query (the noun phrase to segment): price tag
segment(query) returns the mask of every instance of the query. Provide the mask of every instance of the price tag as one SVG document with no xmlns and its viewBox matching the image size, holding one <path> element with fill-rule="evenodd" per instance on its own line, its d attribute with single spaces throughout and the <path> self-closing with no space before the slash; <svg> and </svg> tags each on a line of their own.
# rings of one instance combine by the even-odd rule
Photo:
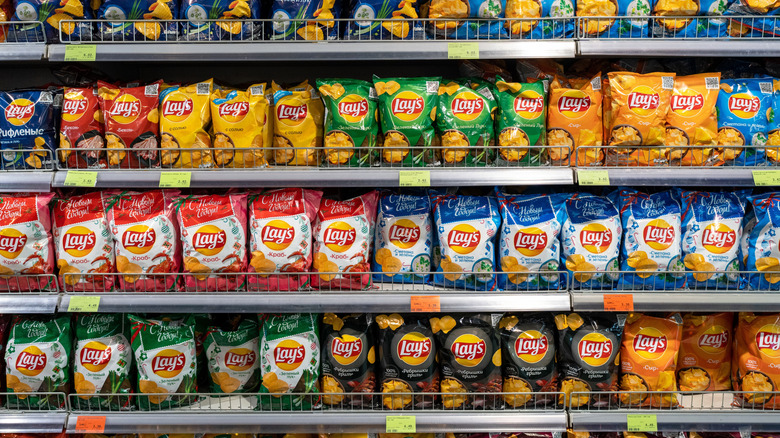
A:
<svg viewBox="0 0 780 438">
<path fill-rule="evenodd" d="M 95 187 L 97 179 L 97 172 L 93 171 L 67 171 L 65 181 L 65 186 L 74 187 Z"/>
<path fill-rule="evenodd" d="M 72 296 L 69 301 L 68 308 L 68 312 L 97 312 L 99 305 L 101 296 Z"/>
<path fill-rule="evenodd" d="M 159 188 L 189 188 L 191 181 L 191 172 L 162 172 L 160 175 Z"/>
<path fill-rule="evenodd" d="M 448 59 L 479 59 L 479 42 L 460 42 L 458 43 L 448 43 Z"/>
<path fill-rule="evenodd" d="M 399 171 L 399 187 L 430 187 L 430 171 L 424 171 Z"/>
<path fill-rule="evenodd" d="M 755 186 L 780 186 L 780 170 L 753 170 L 752 173 Z"/>
<path fill-rule="evenodd" d="M 386 433 L 416 433 L 416 416 L 386 416 Z"/>
<path fill-rule="evenodd" d="M 610 185 L 609 176 L 608 171 L 604 170 L 577 170 L 577 174 L 578 180 L 579 185 L 598 186 L 605 186 Z"/>
<path fill-rule="evenodd" d="M 627 428 L 629 432 L 657 432 L 657 416 L 653 414 L 627 414 Z"/>
<path fill-rule="evenodd" d="M 633 294 L 603 294 L 604 308 L 605 311 L 619 311 L 623 312 L 628 311 L 634 311 Z"/>
<path fill-rule="evenodd" d="M 96 60 L 96 45 L 85 45 L 79 44 L 77 45 L 70 45 L 66 46 L 65 52 L 65 56 L 64 61 L 69 62 L 87 62 Z"/>
<path fill-rule="evenodd" d="M 440 296 L 411 296 L 411 312 L 440 312 Z"/>
<path fill-rule="evenodd" d="M 106 416 L 78 416 L 77 421 L 75 428 L 75 433 L 96 433 L 103 434 L 105 429 Z"/>
</svg>

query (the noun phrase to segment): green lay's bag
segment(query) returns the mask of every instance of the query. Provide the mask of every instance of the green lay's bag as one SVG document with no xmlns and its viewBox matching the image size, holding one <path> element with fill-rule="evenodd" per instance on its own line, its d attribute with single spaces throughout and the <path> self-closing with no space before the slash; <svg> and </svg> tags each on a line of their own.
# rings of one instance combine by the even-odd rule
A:
<svg viewBox="0 0 780 438">
<path fill-rule="evenodd" d="M 442 158 L 445 165 L 460 165 L 464 162 L 466 166 L 491 164 L 494 158 L 494 148 L 467 147 L 470 146 L 495 146 L 493 121 L 497 107 L 491 84 L 474 82 L 466 79 L 440 83 L 436 125 L 441 138 L 442 150 Z"/>
<path fill-rule="evenodd" d="M 56 317 L 48 316 L 16 316 L 13 321 L 5 355 L 7 392 L 12 393 L 51 392 L 69 392 L 70 356 L 72 350 L 70 314 Z M 7 400 L 7 407 L 40 410 L 63 408 L 65 402 L 64 398 L 53 395 L 8 395 Z"/>
<path fill-rule="evenodd" d="M 376 147 L 378 134 L 377 109 L 377 97 L 373 84 L 365 81 L 353 79 L 321 79 L 316 81 L 325 107 L 324 127 L 325 166 L 346 167 L 367 167 L 372 165 L 376 158 L 376 151 L 372 149 Z"/>
<path fill-rule="evenodd" d="M 400 167 L 417 166 L 426 166 L 435 164 L 437 153 L 430 147 L 438 143 L 433 125 L 436 115 L 440 77 L 402 78 L 380 78 L 374 75 L 374 84 L 379 100 L 379 111 L 382 130 L 384 134 L 382 149 L 382 164 Z"/>
<path fill-rule="evenodd" d="M 132 392 L 131 384 L 129 375 L 132 363 L 132 350 L 128 340 L 129 332 L 129 325 L 124 314 L 92 314 L 77 315 L 75 328 L 74 377 L 75 392 L 79 394 L 118 394 L 118 397 L 94 397 L 83 395 L 70 400 L 80 409 L 107 408 L 114 410 L 128 406 L 130 399 L 127 395 Z"/>
<path fill-rule="evenodd" d="M 244 318 L 234 330 L 223 330 L 218 327 L 211 327 L 207 333 L 204 346 L 208 360 L 208 370 L 211 377 L 211 393 L 247 393 L 256 392 L 260 382 L 259 349 L 259 326 L 255 319 Z"/>
<path fill-rule="evenodd" d="M 499 109 L 499 114 L 497 123 L 498 149 L 497 164 L 502 165 L 510 164 L 537 165 L 541 164 L 542 148 L 523 148 L 530 146 L 545 145 L 546 139 L 545 121 L 546 117 L 546 90 L 545 83 L 541 81 L 530 83 L 516 83 L 508 82 L 498 79 L 496 83 L 496 90 L 495 94 Z"/>
</svg>

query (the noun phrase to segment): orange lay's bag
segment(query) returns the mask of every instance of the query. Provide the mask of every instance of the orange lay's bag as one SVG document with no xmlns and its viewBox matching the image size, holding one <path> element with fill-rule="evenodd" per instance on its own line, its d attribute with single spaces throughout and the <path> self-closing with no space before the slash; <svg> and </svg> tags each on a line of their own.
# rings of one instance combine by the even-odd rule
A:
<svg viewBox="0 0 780 438">
<path fill-rule="evenodd" d="M 682 332 L 682 317 L 676 313 L 666 317 L 655 317 L 639 313 L 630 313 L 626 321 L 620 355 L 621 365 L 620 390 L 637 392 L 621 394 L 621 402 L 626 405 L 639 406 L 668 407 L 677 406 L 677 398 L 672 394 L 649 394 L 642 391 L 676 391 L 675 373 Z"/>
<path fill-rule="evenodd" d="M 670 105 L 670 110 L 667 114 L 666 122 L 665 145 L 672 146 L 715 146 L 718 130 L 718 123 L 716 106 L 720 85 L 720 73 L 704 73 L 693 75 L 676 77 Z M 670 158 L 673 162 L 684 165 L 703 166 L 713 153 L 713 149 L 700 147 L 688 149 L 673 149 Z"/>
<path fill-rule="evenodd" d="M 273 81 L 272 86 L 275 108 L 274 131 L 274 145 L 276 149 L 274 155 L 276 164 L 285 165 L 319 165 L 322 157 L 321 150 L 315 148 L 321 147 L 323 143 L 323 127 L 324 107 L 315 89 L 306 81 L 289 89 L 284 89 Z"/>
<path fill-rule="evenodd" d="M 266 83 L 252 84 L 247 90 L 217 89 L 211 94 L 211 109 L 213 121 L 212 127 L 214 154 L 217 167 L 250 168 L 267 166 L 271 156 L 271 149 L 273 133 L 272 114 L 272 106 L 266 92 Z M 237 149 L 249 149 L 241 152 Z"/>
<path fill-rule="evenodd" d="M 735 333 L 733 373 L 734 390 L 748 392 L 734 396 L 738 402 L 747 407 L 760 407 L 772 409 L 780 409 L 780 401 L 777 397 L 764 392 L 776 391 L 780 382 L 780 314 L 776 313 L 766 314 L 758 314 L 750 312 L 740 312 Z"/>
<path fill-rule="evenodd" d="M 213 159 L 210 149 L 212 140 L 205 130 L 211 121 L 211 116 L 209 100 L 213 85 L 213 78 L 199 83 L 185 86 L 171 86 L 160 92 L 160 124 L 161 148 L 174 150 L 161 152 L 161 164 L 165 166 L 187 168 L 201 168 L 213 166 Z M 192 153 L 181 149 L 193 149 Z"/>
<path fill-rule="evenodd" d="M 549 152 L 553 161 L 558 163 L 567 162 L 572 163 L 576 161 L 578 166 L 585 166 L 599 164 L 603 158 L 603 151 L 599 148 L 593 148 L 585 149 L 586 146 L 601 146 L 603 142 L 602 113 L 602 90 L 601 73 L 597 73 L 590 81 L 575 85 L 568 85 L 560 80 L 554 80 L 550 86 L 549 101 L 547 119 L 547 141 L 550 146 L 562 146 L 562 148 L 550 148 Z M 578 154 L 577 148 L 583 148 Z"/>
<path fill-rule="evenodd" d="M 731 370 L 733 313 L 723 313 L 701 314 L 690 313 L 683 315 L 683 335 L 680 348 L 677 369 L 677 380 L 681 391 L 706 391 L 731 390 L 730 374 Z"/>
</svg>

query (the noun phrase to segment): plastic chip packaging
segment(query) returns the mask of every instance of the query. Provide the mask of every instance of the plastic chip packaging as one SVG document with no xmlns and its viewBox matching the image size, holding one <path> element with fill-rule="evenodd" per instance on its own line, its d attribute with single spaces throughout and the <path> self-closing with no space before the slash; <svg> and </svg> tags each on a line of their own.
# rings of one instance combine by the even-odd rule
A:
<svg viewBox="0 0 780 438">
<path fill-rule="evenodd" d="M 271 95 L 265 83 L 251 85 L 247 90 L 239 90 L 218 88 L 213 91 L 211 97 L 211 107 L 214 156 L 217 168 L 248 168 L 265 167 L 272 158 L 273 134 L 273 106 L 270 101 Z"/>
<path fill-rule="evenodd" d="M 210 150 L 211 144 L 211 138 L 205 129 L 211 123 L 210 96 L 213 85 L 213 79 L 195 84 L 184 86 L 175 85 L 164 89 L 160 94 L 160 128 L 161 164 L 166 167 L 183 168 L 202 168 L 213 167 L 214 161 Z"/>
<path fill-rule="evenodd" d="M 378 125 L 377 114 L 377 95 L 372 83 L 365 81 L 353 79 L 318 79 L 317 84 L 325 109 L 324 130 L 325 134 L 324 141 L 324 162 L 325 166 L 342 167 L 367 167 L 373 164 L 377 156 Z"/>
<path fill-rule="evenodd" d="M 423 22 L 416 20 L 419 16 L 417 0 L 394 0 L 390 1 L 368 0 L 351 0 L 346 3 L 349 9 L 344 17 L 358 20 L 346 22 L 345 39 L 373 40 L 388 39 L 393 40 L 412 39 L 416 40 L 425 39 Z M 367 17 L 376 18 L 376 21 L 362 20 Z"/>
<path fill-rule="evenodd" d="M 683 333 L 677 365 L 677 378 L 679 389 L 683 391 L 716 391 L 732 389 L 731 374 L 732 352 L 733 313 L 724 312 L 722 313 L 687 313 L 683 315 Z"/>
<path fill-rule="evenodd" d="M 341 2 L 334 0 L 307 0 L 303 1 L 285 0 L 272 0 L 271 5 L 271 18 L 274 20 L 270 39 L 275 40 L 336 40 L 340 33 L 340 24 L 333 19 L 341 17 Z"/>
<path fill-rule="evenodd" d="M 60 126 L 59 148 L 71 150 L 62 150 L 58 151 L 60 162 L 64 163 L 68 168 L 106 168 L 106 163 L 104 150 L 105 145 L 104 138 L 103 117 L 95 87 L 74 88 L 66 87 L 64 91 L 64 98 Z M 75 149 L 88 149 L 85 151 L 73 150 Z"/>
<path fill-rule="evenodd" d="M 729 21 L 721 17 L 726 11 L 731 1 L 727 0 L 655 0 L 653 8 L 653 16 L 671 16 L 679 18 L 662 19 L 658 18 L 653 20 L 653 37 L 660 38 L 723 38 L 727 36 L 727 30 L 729 26 Z"/>
<path fill-rule="evenodd" d="M 444 165 L 460 167 L 481 166 L 492 164 L 495 154 L 494 118 L 496 114 L 497 106 L 493 92 L 493 85 L 486 82 L 482 83 L 466 79 L 461 81 L 441 82 L 438 91 L 439 96 L 436 114 L 436 127 L 441 136 L 442 149 L 441 153 Z"/>
<path fill-rule="evenodd" d="M 716 145 L 718 118 L 716 106 L 720 88 L 720 73 L 705 73 L 696 75 L 682 76 L 677 76 L 671 98 L 670 110 L 667 114 L 666 122 L 665 145 L 672 146 L 698 146 L 691 148 L 676 148 L 672 150 L 670 159 L 672 163 L 679 163 L 683 165 L 702 166 L 709 163 L 715 151 L 711 146 Z"/>
<path fill-rule="evenodd" d="M 754 227 L 749 231 L 746 270 L 760 272 L 756 274 L 749 274 L 749 287 L 754 290 L 780 290 L 780 250 L 777 245 L 777 236 L 780 231 L 780 198 L 778 193 L 768 193 L 750 196 L 747 198 L 752 204 L 756 220 Z M 748 229 L 743 232 L 748 233 Z"/>
<path fill-rule="evenodd" d="M 276 83 L 272 83 L 273 96 L 275 107 L 274 134 L 274 158 L 277 165 L 295 166 L 300 165 L 317 165 L 321 163 L 322 153 L 320 149 L 323 143 L 323 120 L 324 106 L 317 93 L 316 89 L 306 81 L 294 87 L 285 90 Z"/>
<path fill-rule="evenodd" d="M 428 30 L 434 37 L 449 39 L 493 39 L 506 37 L 507 32 L 500 21 L 487 21 L 491 19 L 504 18 L 506 4 L 506 0 L 429 0 L 422 4 L 423 15 L 432 20 L 428 26 Z M 469 21 L 470 18 L 483 20 Z M 452 21 L 442 19 L 453 19 Z"/>
<path fill-rule="evenodd" d="M 220 0 L 216 1 L 202 0 L 186 0 L 181 3 L 180 14 L 177 18 L 191 20 L 182 26 L 182 38 L 189 41 L 217 41 L 221 40 L 240 41 L 254 39 L 259 33 L 261 25 L 250 20 L 260 19 L 260 0 Z M 204 19 L 221 21 L 200 21 Z"/>
<path fill-rule="evenodd" d="M 253 393 L 258 390 L 260 383 L 259 328 L 256 318 L 248 316 L 242 319 L 236 327 L 225 327 L 212 326 L 208 328 L 203 346 L 208 363 L 208 368 L 211 380 L 211 392 L 218 393 Z"/>
<path fill-rule="evenodd" d="M 57 109 L 55 105 L 55 98 L 62 99 L 60 95 L 51 91 L 33 90 L 18 90 L 0 93 L 0 150 L 2 157 L 0 164 L 0 169 L 9 170 L 32 169 L 51 169 L 53 162 L 53 152 L 57 145 L 56 138 L 57 132 L 56 125 Z M 21 149 L 25 152 L 12 152 Z"/>
<path fill-rule="evenodd" d="M 375 343 L 376 339 L 376 324 L 372 314 L 341 314 L 325 313 L 322 322 L 322 384 L 323 400 L 326 405 L 348 407 L 367 407 L 372 406 L 373 393 L 377 391 L 377 382 L 376 369 L 377 355 Z M 345 397 L 344 393 L 350 393 L 354 395 Z M 366 393 L 365 396 L 356 396 L 361 393 Z"/>
<path fill-rule="evenodd" d="M 60 43 L 60 33 L 62 33 L 64 41 L 79 41 L 83 38 L 88 41 L 92 39 L 92 28 L 91 23 L 86 22 L 77 23 L 76 20 L 93 20 L 93 12 L 86 1 L 78 0 L 13 0 L 14 14 L 10 17 L 10 21 L 39 21 L 43 24 L 15 24 L 8 31 L 7 42 L 30 43 L 41 42 Z"/>
<path fill-rule="evenodd" d="M 532 148 L 546 143 L 546 132 L 545 127 L 547 94 L 545 82 L 541 81 L 530 83 L 514 83 L 497 80 L 495 94 L 499 109 L 496 126 L 498 149 L 496 165 L 504 165 L 521 163 L 525 165 L 538 165 L 546 159 L 543 155 L 543 148 Z"/>
<path fill-rule="evenodd" d="M 736 323 L 733 360 L 732 381 L 735 391 L 746 391 L 735 396 L 735 403 L 747 408 L 760 409 L 778 409 L 778 397 L 774 393 L 780 384 L 780 318 L 780 314 L 774 313 L 764 313 L 740 312 Z"/>
<path fill-rule="evenodd" d="M 54 195 L 50 193 L 36 194 L 0 195 L 0 291 L 12 292 L 56 289 L 51 277 L 36 277 L 36 275 L 53 273 L 55 256 L 52 245 L 51 224 L 48 205 Z M 24 277 L 24 275 L 34 275 L 31 277 Z"/>
<path fill-rule="evenodd" d="M 764 160 L 764 150 L 752 148 L 745 149 L 739 146 L 751 145 L 756 146 L 762 146 L 766 144 L 769 129 L 768 125 L 774 119 L 772 110 L 774 91 L 772 78 L 752 78 L 750 79 L 725 79 L 721 81 L 720 90 L 717 102 L 718 120 L 718 135 L 716 141 L 719 161 L 723 163 L 744 166 L 756 165 Z"/>
<path fill-rule="evenodd" d="M 178 39 L 179 23 L 172 21 L 179 16 L 179 2 L 172 0 L 104 0 L 98 12 L 97 18 L 106 21 L 98 23 L 99 41 L 106 41 L 174 41 Z"/>
<path fill-rule="evenodd" d="M 597 17 L 599 18 L 580 19 L 580 35 L 587 38 L 618 38 L 622 39 L 631 38 L 649 38 L 649 20 L 645 18 L 627 19 L 629 18 L 613 19 L 605 17 L 626 17 L 631 16 L 646 17 L 651 15 L 653 1 L 649 0 L 582 0 L 576 2 L 576 17 Z"/>
<path fill-rule="evenodd" d="M 545 39 L 562 38 L 569 38 L 574 36 L 575 24 L 575 9 L 574 2 L 570 0 L 555 1 L 545 0 L 507 0 L 505 15 L 507 19 L 518 18 L 544 18 L 541 20 L 505 21 L 504 26 L 513 38 Z"/>
<path fill-rule="evenodd" d="M 587 148 L 589 146 L 603 146 L 602 105 L 602 84 L 601 73 L 597 73 L 590 81 L 585 81 L 579 86 L 568 84 L 568 81 L 555 80 L 551 83 L 549 93 L 549 103 L 547 115 L 546 138 L 547 142 L 551 147 L 547 149 L 553 163 L 572 163 L 576 162 L 578 166 L 587 166 L 600 165 L 604 157 L 603 147 Z"/>
</svg>

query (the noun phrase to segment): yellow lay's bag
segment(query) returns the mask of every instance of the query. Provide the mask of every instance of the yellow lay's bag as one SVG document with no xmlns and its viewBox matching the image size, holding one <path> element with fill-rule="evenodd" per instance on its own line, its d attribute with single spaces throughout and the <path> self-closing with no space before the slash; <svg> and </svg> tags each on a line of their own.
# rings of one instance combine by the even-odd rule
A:
<svg viewBox="0 0 780 438">
<path fill-rule="evenodd" d="M 317 148 L 323 145 L 323 123 L 324 107 L 315 89 L 305 81 L 295 87 L 284 89 L 273 81 L 272 88 L 275 106 L 274 132 L 275 162 L 279 165 L 320 165 L 322 152 Z"/>
<path fill-rule="evenodd" d="M 160 93 L 160 123 L 161 145 L 163 149 L 169 148 L 174 150 L 168 151 L 162 151 L 161 158 L 163 166 L 187 168 L 213 167 L 213 158 L 210 150 L 211 144 L 210 136 L 205 130 L 211 120 L 211 113 L 209 105 L 209 99 L 213 86 L 213 78 L 199 83 L 185 86 L 171 86 Z M 181 149 L 193 149 L 192 153 Z"/>
<path fill-rule="evenodd" d="M 550 155 L 554 162 L 573 162 L 577 159 L 577 165 L 584 166 L 600 164 L 603 157 L 603 150 L 599 148 L 584 148 L 588 146 L 599 146 L 603 145 L 602 112 L 602 90 L 601 73 L 597 73 L 590 81 L 570 86 L 559 79 L 551 82 L 547 119 L 547 141 L 550 146 L 560 146 L 560 148 L 549 148 Z M 568 161 L 569 155 L 575 155 Z M 578 148 L 584 149 L 577 153 Z"/>
<path fill-rule="evenodd" d="M 718 130 L 718 123 L 716 106 L 720 85 L 720 73 L 705 73 L 693 75 L 676 77 L 674 89 L 672 93 L 670 107 L 666 120 L 666 134 L 665 145 L 672 146 L 715 146 Z M 705 164 L 712 154 L 714 149 L 699 147 L 690 149 L 673 149 L 671 155 L 672 161 L 687 165 L 701 166 Z"/>
<path fill-rule="evenodd" d="M 246 168 L 265 167 L 271 158 L 271 150 L 273 130 L 272 123 L 272 106 L 266 93 L 266 83 L 253 84 L 246 90 L 222 89 L 214 90 L 211 95 L 211 111 L 213 120 L 212 131 L 215 162 L 218 167 Z M 242 152 L 233 151 L 233 149 L 248 149 Z"/>
</svg>

